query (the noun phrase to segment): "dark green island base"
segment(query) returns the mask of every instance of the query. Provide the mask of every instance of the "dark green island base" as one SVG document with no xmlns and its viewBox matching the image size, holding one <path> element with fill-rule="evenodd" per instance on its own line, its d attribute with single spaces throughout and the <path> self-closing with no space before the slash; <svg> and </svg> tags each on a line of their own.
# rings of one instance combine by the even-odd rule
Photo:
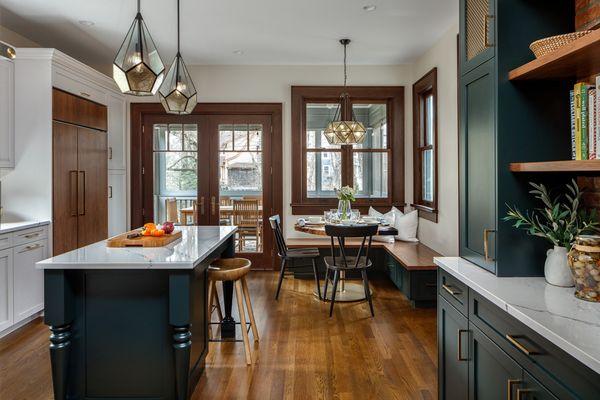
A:
<svg viewBox="0 0 600 400">
<path fill-rule="evenodd" d="M 48 269 L 53 260 L 68 257 L 69 253 L 50 260 L 45 267 L 45 323 L 50 326 L 50 349 L 55 399 L 188 399 L 204 369 L 208 343 L 207 328 L 207 267 L 215 259 L 234 256 L 233 236 L 229 235 L 214 245 L 188 268 L 168 267 L 156 265 L 133 268 L 125 262 L 118 267 L 107 268 L 78 266 L 62 269 Z M 235 334 L 235 323 L 231 317 L 232 285 L 224 285 L 226 322 L 224 328 L 225 334 Z M 183 241 L 173 247 L 173 258 L 182 259 L 178 246 L 197 246 L 198 238 L 186 241 L 185 230 Z M 158 249 L 103 249 L 105 253 L 137 251 L 151 253 Z"/>
</svg>

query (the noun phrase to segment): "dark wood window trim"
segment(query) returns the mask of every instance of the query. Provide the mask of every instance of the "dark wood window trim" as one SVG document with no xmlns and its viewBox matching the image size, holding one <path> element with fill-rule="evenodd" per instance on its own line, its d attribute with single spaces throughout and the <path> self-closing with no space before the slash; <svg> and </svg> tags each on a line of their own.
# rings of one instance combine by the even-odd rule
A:
<svg viewBox="0 0 600 400">
<path fill-rule="evenodd" d="M 142 151 L 152 151 L 152 149 L 143 148 L 142 135 L 142 122 L 145 115 L 166 115 L 163 106 L 159 103 L 131 103 L 130 113 L 131 117 L 130 134 L 130 144 L 131 185 L 130 189 L 131 215 L 131 227 L 141 226 L 145 222 L 142 216 L 143 192 Z M 199 103 L 191 114 L 220 115 L 253 114 L 260 115 L 270 115 L 272 130 L 271 148 L 272 165 L 282 165 L 283 161 L 282 140 L 282 103 Z M 283 172 L 281 168 L 272 168 L 272 185 L 273 189 L 271 192 L 273 209 L 271 214 L 279 214 L 283 219 Z"/>
<path fill-rule="evenodd" d="M 437 113 L 438 105 L 437 82 L 437 68 L 433 68 L 413 85 L 413 162 L 414 190 L 413 194 L 414 200 L 412 206 L 419 211 L 419 216 L 437 223 L 438 215 L 438 187 L 437 183 L 438 171 L 438 128 Z M 422 181 L 423 177 L 422 156 L 425 150 L 433 150 L 433 201 L 423 200 Z M 426 110 L 424 106 L 425 100 L 429 95 L 433 95 L 433 136 L 431 144 L 424 142 L 423 136 L 426 114 Z"/>
<path fill-rule="evenodd" d="M 353 207 L 364 213 L 371 206 L 385 212 L 392 206 L 403 207 L 404 201 L 404 86 L 355 86 L 346 88 L 352 103 L 383 103 L 387 104 L 388 158 L 388 197 L 368 199 L 362 198 L 353 203 Z M 316 102 L 338 103 L 343 87 L 337 86 L 292 86 L 291 90 L 292 102 L 292 161 L 291 165 L 292 173 L 292 215 L 318 215 L 329 209 L 337 207 L 337 198 L 308 198 L 306 192 L 306 154 L 305 113 L 307 103 Z M 345 167 L 347 173 L 342 175 L 342 185 L 352 185 L 351 178 L 351 164 Z M 340 152 L 350 154 L 351 146 L 342 146 Z M 351 103 L 343 111 L 344 115 L 349 115 L 351 111 Z M 345 156 L 346 162 L 351 163 L 350 157 Z"/>
</svg>

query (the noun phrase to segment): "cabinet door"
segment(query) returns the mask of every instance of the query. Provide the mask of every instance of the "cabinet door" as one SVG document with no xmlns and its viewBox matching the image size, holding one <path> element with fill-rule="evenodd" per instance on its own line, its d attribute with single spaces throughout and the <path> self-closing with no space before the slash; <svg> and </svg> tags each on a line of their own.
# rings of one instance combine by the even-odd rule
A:
<svg viewBox="0 0 600 400">
<path fill-rule="evenodd" d="M 460 255 L 472 262 L 481 266 L 494 273 L 496 269 L 494 260 L 495 254 L 496 209 L 495 130 L 495 95 L 494 60 L 491 60 L 461 78 L 460 107 L 460 228 L 461 234 Z"/>
<path fill-rule="evenodd" d="M 35 242 L 15 247 L 14 252 L 14 324 L 42 310 L 44 306 L 44 277 L 43 270 L 36 269 L 35 264 L 37 262 L 46 259 L 48 252 L 46 240 Z"/>
<path fill-rule="evenodd" d="M 82 247 L 107 238 L 108 234 L 108 188 L 107 165 L 107 136 L 106 132 L 83 128 L 78 128 L 78 145 L 77 149 L 78 163 L 78 218 L 77 227 L 78 247 Z"/>
<path fill-rule="evenodd" d="M 108 235 L 111 237 L 122 233 L 127 230 L 126 221 L 126 178 L 125 171 L 109 171 L 108 180 Z"/>
<path fill-rule="evenodd" d="M 461 76 L 480 65 L 494 56 L 496 39 L 495 30 L 496 23 L 495 18 L 495 0 L 460 0 L 460 64 Z"/>
<path fill-rule="evenodd" d="M 8 60 L 0 59 L 0 168 L 14 168 L 14 65 L 12 61 Z"/>
<path fill-rule="evenodd" d="M 78 178 L 77 147 L 77 127 L 59 122 L 53 122 L 53 242 L 53 255 L 59 255 L 77 248 L 77 182 Z"/>
<path fill-rule="evenodd" d="M 471 334 L 469 360 L 469 400 L 496 400 L 516 399 L 516 391 L 522 381 L 522 368 L 511 358 L 505 353 L 473 324 L 469 324 Z"/>
<path fill-rule="evenodd" d="M 438 364 L 439 400 L 463 400 L 468 398 L 468 358 L 469 360 L 468 320 L 442 297 L 438 295 Z"/>
<path fill-rule="evenodd" d="M 109 93 L 107 98 L 108 114 L 108 169 L 125 169 L 126 128 L 125 129 L 126 121 L 126 103 L 124 97 Z"/>
<path fill-rule="evenodd" d="M 517 389 L 517 393 L 516 400 L 555 400 L 559 399 L 555 396 L 538 381 L 525 371 L 524 372 L 524 377 L 523 384 Z"/>
<path fill-rule="evenodd" d="M 0 331 L 1 331 L 11 326 L 13 322 L 13 252 L 11 248 L 6 250 L 0 251 Z"/>
</svg>

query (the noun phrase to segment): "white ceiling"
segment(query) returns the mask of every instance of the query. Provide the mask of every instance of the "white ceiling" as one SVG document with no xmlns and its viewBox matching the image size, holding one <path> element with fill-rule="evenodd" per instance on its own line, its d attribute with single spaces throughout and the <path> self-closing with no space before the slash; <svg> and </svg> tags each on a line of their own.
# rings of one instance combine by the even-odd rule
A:
<svg viewBox="0 0 600 400">
<path fill-rule="evenodd" d="M 181 0 L 182 26 L 182 53 L 187 64 L 231 64 L 286 65 L 340 64 L 342 53 L 338 39 L 349 36 L 352 40 L 349 50 L 349 64 L 377 65 L 409 63 L 424 52 L 452 26 L 458 22 L 458 0 Z M 136 0 L 0 0 L 0 24 L 46 47 L 56 47 L 92 65 L 110 65 L 135 15 Z M 176 0 L 142 0 L 142 14 L 165 63 L 170 63 L 176 51 Z M 370 4 L 378 6 L 374 12 L 365 12 L 362 7 Z M 82 20 L 92 21 L 95 25 L 87 27 L 78 22 Z M 234 54 L 235 50 L 243 50 L 243 55 Z"/>
</svg>

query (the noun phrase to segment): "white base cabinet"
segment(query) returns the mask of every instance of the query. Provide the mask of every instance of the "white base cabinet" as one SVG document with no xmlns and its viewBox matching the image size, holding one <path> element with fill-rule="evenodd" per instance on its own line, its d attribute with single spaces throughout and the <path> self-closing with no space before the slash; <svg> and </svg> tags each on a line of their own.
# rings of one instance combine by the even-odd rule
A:
<svg viewBox="0 0 600 400">
<path fill-rule="evenodd" d="M 12 331 L 16 325 L 44 309 L 44 277 L 43 270 L 36 269 L 35 263 L 49 257 L 48 242 L 48 225 L 43 225 L 36 227 L 4 234 L 0 236 L 10 238 L 11 247 L 0 251 L 0 337 Z"/>
</svg>

